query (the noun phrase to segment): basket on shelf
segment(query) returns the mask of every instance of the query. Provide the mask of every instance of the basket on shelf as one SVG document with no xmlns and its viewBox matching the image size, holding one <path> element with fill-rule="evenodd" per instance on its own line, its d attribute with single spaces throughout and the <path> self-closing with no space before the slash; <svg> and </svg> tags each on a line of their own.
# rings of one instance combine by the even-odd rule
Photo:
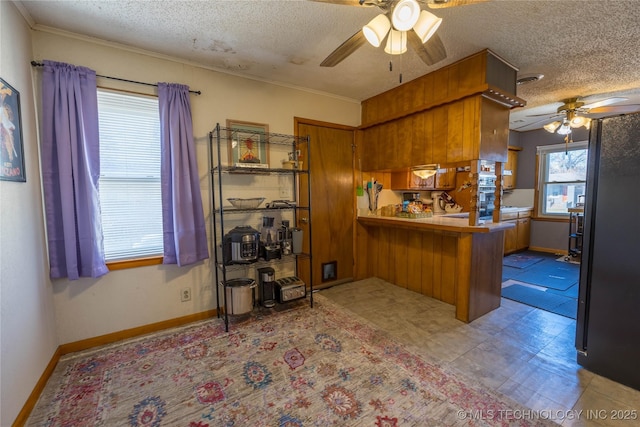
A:
<svg viewBox="0 0 640 427">
<path fill-rule="evenodd" d="M 248 209 L 257 208 L 264 202 L 265 198 L 229 198 L 227 199 L 233 207 L 241 209 Z"/>
</svg>

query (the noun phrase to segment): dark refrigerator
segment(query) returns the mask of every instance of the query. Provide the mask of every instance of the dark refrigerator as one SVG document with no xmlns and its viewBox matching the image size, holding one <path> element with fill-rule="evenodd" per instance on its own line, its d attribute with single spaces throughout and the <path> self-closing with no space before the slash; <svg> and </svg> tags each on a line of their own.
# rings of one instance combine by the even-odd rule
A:
<svg viewBox="0 0 640 427">
<path fill-rule="evenodd" d="M 640 254 L 639 248 L 640 227 L 640 113 L 592 121 L 590 136 L 582 256 L 580 275 L 576 341 L 578 363 L 593 372 L 634 388 L 640 390 Z"/>
</svg>

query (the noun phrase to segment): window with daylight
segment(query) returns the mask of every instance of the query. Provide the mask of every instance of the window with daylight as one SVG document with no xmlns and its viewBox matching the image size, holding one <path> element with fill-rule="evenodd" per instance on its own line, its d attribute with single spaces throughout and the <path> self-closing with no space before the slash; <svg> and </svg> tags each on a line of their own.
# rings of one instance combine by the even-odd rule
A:
<svg viewBox="0 0 640 427">
<path fill-rule="evenodd" d="M 98 102 L 101 170 L 99 182 L 99 187 L 105 254 L 107 262 L 163 255 L 163 248 L 160 162 L 161 150 L 158 99 L 154 97 L 102 90 L 98 90 Z"/>
<path fill-rule="evenodd" d="M 588 151 L 586 141 L 567 144 L 550 145 L 538 147 L 538 164 L 539 170 L 538 183 L 538 215 L 542 217 L 563 217 L 568 216 L 568 209 L 577 206 L 579 196 L 585 195 Z"/>
</svg>

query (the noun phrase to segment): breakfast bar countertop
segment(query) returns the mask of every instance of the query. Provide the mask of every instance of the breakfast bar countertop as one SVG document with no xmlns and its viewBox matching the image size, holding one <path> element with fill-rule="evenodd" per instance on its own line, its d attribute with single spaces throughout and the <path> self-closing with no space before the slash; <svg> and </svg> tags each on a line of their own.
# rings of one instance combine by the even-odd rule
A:
<svg viewBox="0 0 640 427">
<path fill-rule="evenodd" d="M 358 216 L 357 221 L 366 226 L 389 226 L 401 228 L 438 230 L 463 233 L 491 233 L 496 231 L 500 231 L 514 227 L 514 224 L 505 222 L 496 223 L 487 221 L 477 226 L 470 226 L 468 223 L 469 219 L 446 215 L 437 215 L 427 218 L 414 218 L 389 217 L 374 215 L 368 215 L 366 216 Z"/>
</svg>

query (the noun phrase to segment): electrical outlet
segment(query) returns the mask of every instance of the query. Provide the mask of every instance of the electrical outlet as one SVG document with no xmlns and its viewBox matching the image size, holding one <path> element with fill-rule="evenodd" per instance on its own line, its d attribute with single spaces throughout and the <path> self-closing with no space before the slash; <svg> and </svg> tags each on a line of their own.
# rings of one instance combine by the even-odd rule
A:
<svg viewBox="0 0 640 427">
<path fill-rule="evenodd" d="M 191 288 L 183 288 L 181 292 L 181 300 L 182 302 L 186 302 L 191 300 Z"/>
<path fill-rule="evenodd" d="M 280 197 L 285 200 L 286 200 L 290 199 L 291 195 L 291 193 L 289 188 L 285 186 L 281 186 L 279 189 L 279 197 Z"/>
</svg>

